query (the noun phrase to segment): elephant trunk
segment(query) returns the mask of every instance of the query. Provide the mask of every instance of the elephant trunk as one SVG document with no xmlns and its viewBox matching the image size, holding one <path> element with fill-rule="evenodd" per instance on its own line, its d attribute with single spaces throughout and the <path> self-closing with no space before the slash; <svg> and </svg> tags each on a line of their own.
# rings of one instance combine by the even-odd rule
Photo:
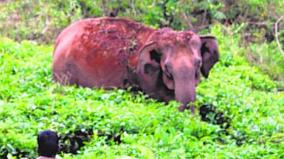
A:
<svg viewBox="0 0 284 159">
<path fill-rule="evenodd" d="M 190 102 L 194 102 L 196 98 L 196 87 L 195 82 L 194 73 L 190 73 L 188 72 L 185 74 L 183 74 L 179 76 L 176 75 L 174 78 L 175 84 L 175 99 L 183 104 L 179 107 L 180 112 L 181 111 L 183 111 L 189 106 L 192 112 L 194 112 L 194 105 Z"/>
</svg>

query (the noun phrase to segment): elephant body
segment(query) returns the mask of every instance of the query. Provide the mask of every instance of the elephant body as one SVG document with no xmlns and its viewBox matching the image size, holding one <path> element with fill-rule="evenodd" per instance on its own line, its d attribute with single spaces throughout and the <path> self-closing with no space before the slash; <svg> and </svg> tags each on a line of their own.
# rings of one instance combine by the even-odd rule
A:
<svg viewBox="0 0 284 159">
<path fill-rule="evenodd" d="M 180 84 L 173 79 L 179 79 L 180 76 L 173 72 L 168 71 L 163 59 L 170 59 L 171 55 L 167 55 L 168 58 L 160 53 L 169 44 L 175 43 L 172 48 L 176 48 L 179 42 L 172 42 L 171 36 L 182 43 L 190 36 L 196 33 L 188 32 L 184 33 L 174 31 L 169 28 L 155 29 L 148 27 L 127 19 L 111 18 L 103 17 L 105 18 L 93 18 L 81 20 L 74 23 L 69 26 L 62 31 L 57 38 L 53 55 L 53 76 L 54 80 L 62 84 L 67 84 L 93 88 L 93 87 L 106 88 L 106 89 L 117 88 L 137 87 L 150 96 L 165 101 L 176 99 L 185 105 L 189 102 L 195 100 L 195 97 L 190 99 L 182 100 L 177 98 L 177 94 L 181 94 L 180 92 L 176 92 L 175 88 Z M 175 55 L 176 62 L 173 62 L 173 70 L 185 64 L 187 69 L 191 68 L 191 64 L 186 64 Z M 196 81 L 186 80 L 189 83 L 194 83 L 190 89 L 194 89 L 193 93 L 188 93 L 189 96 L 195 96 L 195 91 Z M 205 56 L 201 59 L 202 51 L 194 55 L 194 60 L 200 58 L 204 64 Z M 212 67 L 218 58 L 219 54 L 214 60 L 209 69 Z M 175 66 L 175 63 L 181 63 L 180 66 Z M 211 53 L 210 48 L 205 51 Z M 196 70 L 194 74 L 200 74 Z M 212 59 L 207 52 L 208 58 Z M 177 48 L 184 48 L 183 45 Z M 197 38 L 197 42 L 202 41 Z M 182 52 L 177 49 L 176 52 Z M 193 58 L 188 56 L 189 60 Z"/>
<path fill-rule="evenodd" d="M 152 29 L 131 21 L 123 19 L 103 18 L 96 19 L 87 19 L 76 22 L 61 32 L 56 41 L 56 45 L 53 57 L 53 75 L 55 80 L 63 84 L 73 84 L 88 87 L 93 87 L 114 88 L 112 87 L 123 88 L 128 87 L 130 82 L 134 84 L 130 79 L 130 69 L 136 69 L 139 54 L 138 50 L 141 48 L 148 37 L 153 31 Z"/>
</svg>

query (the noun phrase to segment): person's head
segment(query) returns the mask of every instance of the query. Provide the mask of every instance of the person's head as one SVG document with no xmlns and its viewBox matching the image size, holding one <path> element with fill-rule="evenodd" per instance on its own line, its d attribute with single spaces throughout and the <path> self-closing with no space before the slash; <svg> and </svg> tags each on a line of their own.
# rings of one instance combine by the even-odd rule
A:
<svg viewBox="0 0 284 159">
<path fill-rule="evenodd" d="M 59 138 L 56 132 L 50 130 L 46 130 L 39 133 L 37 138 L 38 146 L 38 152 L 39 156 L 51 157 L 55 157 L 57 152 L 58 152 L 59 148 Z"/>
</svg>

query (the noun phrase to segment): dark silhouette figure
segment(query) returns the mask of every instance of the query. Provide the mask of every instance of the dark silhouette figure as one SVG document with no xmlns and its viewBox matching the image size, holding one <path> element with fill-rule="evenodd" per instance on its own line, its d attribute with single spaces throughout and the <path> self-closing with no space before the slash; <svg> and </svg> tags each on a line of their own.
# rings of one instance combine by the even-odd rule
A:
<svg viewBox="0 0 284 159">
<path fill-rule="evenodd" d="M 50 130 L 46 130 L 41 132 L 38 134 L 37 143 L 38 141 L 38 152 L 39 156 L 38 159 L 46 159 L 50 158 L 51 159 L 55 159 L 55 157 L 59 149 L 59 138 L 56 132 Z"/>
</svg>

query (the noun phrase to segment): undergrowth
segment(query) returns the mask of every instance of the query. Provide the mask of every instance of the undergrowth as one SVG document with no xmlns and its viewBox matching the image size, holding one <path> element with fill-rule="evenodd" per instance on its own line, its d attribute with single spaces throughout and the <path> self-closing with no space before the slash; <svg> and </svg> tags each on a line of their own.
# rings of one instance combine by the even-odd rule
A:
<svg viewBox="0 0 284 159">
<path fill-rule="evenodd" d="M 61 150 L 59 156 L 61 158 L 179 158 L 284 158 L 284 92 L 277 92 L 276 85 L 270 78 L 256 67 L 250 65 L 242 55 L 246 50 L 238 45 L 240 38 L 237 34 L 230 36 L 223 31 L 221 26 L 217 25 L 212 28 L 211 34 L 218 38 L 221 60 L 210 73 L 209 79 L 203 79 L 197 90 L 197 100 L 196 104 L 200 111 L 205 111 L 206 116 L 200 115 L 198 112 L 194 115 L 187 111 L 180 113 L 177 108 L 179 104 L 173 101 L 167 104 L 150 99 L 141 93 L 133 93 L 127 90 L 117 90 L 107 91 L 100 89 L 79 88 L 72 86 L 60 86 L 52 81 L 51 73 L 52 47 L 25 41 L 18 43 L 6 38 L 0 38 L 0 154 L 0 158 L 13 157 L 21 157 L 34 158 L 36 154 L 36 136 L 39 131 L 50 129 L 57 131 L 60 136 Z"/>
</svg>

